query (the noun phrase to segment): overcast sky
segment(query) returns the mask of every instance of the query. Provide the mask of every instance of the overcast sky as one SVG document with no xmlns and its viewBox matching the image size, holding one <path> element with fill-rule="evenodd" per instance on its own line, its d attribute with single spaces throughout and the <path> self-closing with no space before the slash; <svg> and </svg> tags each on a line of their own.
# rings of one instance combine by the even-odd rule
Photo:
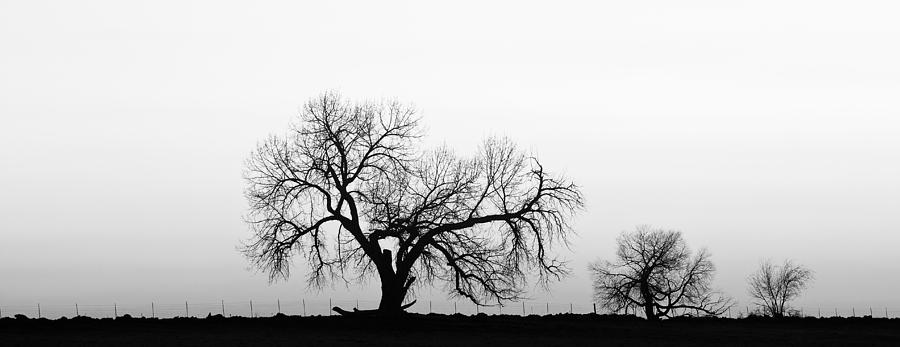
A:
<svg viewBox="0 0 900 347">
<path fill-rule="evenodd" d="M 587 208 L 576 221 L 578 235 L 571 250 L 559 250 L 572 263 L 573 275 L 547 291 L 532 291 L 534 298 L 588 303 L 592 296 L 586 263 L 613 255 L 617 233 L 643 223 L 682 231 L 692 248 L 708 247 L 718 268 L 716 285 L 746 305 L 746 278 L 762 258 L 794 259 L 816 271 L 816 281 L 798 303 L 810 307 L 900 307 L 900 131 L 900 5 L 893 1 L 728 1 L 444 2 L 204 1 L 0 1 L 0 304 L 92 302 L 203 301 L 312 297 L 378 298 L 378 285 L 307 292 L 300 263 L 293 279 L 269 286 L 264 275 L 253 273 L 235 247 L 250 235 L 241 217 L 247 212 L 242 175 L 243 163 L 257 142 L 272 133 L 284 133 L 302 102 L 330 88 L 352 98 L 394 97 L 417 106 L 429 131 L 427 140 L 468 154 L 485 135 L 504 134 L 538 155 L 548 170 L 566 175 L 584 188 Z M 446 298 L 439 287 L 422 297 Z"/>
</svg>

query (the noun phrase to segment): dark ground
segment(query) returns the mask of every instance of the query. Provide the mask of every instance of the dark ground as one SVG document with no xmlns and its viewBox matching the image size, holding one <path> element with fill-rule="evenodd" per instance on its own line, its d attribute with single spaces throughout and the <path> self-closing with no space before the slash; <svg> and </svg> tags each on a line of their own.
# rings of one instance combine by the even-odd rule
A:
<svg viewBox="0 0 900 347">
<path fill-rule="evenodd" d="M 0 346 L 322 346 L 345 345 L 372 346 L 540 346 L 771 346 L 900 346 L 900 319 L 842 318 L 796 318 L 779 320 L 758 318 L 742 319 L 720 319 L 708 318 L 674 319 L 661 322 L 647 322 L 634 317 L 589 315 L 517 316 L 408 315 L 396 318 L 311 317 L 225 318 L 219 316 L 203 319 L 190 318 L 162 319 L 96 319 L 84 318 L 53 320 L 0 318 Z"/>
</svg>

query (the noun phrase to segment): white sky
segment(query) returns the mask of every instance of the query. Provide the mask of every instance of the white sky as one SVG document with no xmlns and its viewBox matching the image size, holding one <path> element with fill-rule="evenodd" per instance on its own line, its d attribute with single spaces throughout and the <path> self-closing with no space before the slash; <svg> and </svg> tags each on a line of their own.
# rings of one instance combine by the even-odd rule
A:
<svg viewBox="0 0 900 347">
<path fill-rule="evenodd" d="M 538 154 L 550 170 L 563 173 L 584 187 L 588 208 L 577 221 L 579 235 L 570 253 L 574 275 L 547 292 L 535 291 L 533 296 L 560 301 L 591 302 L 587 262 L 612 255 L 616 234 L 642 223 L 682 230 L 692 247 L 708 246 L 719 269 L 717 285 L 746 304 L 745 278 L 762 258 L 792 258 L 816 270 L 816 281 L 799 303 L 808 306 L 900 307 L 900 255 L 895 251 L 900 242 L 900 46 L 900 4 L 890 1 L 736 1 L 446 2 L 438 6 L 421 2 L 31 1 L 2 1 L 0 8 L 0 305 L 40 302 L 131 302 L 306 297 L 377 298 L 377 285 L 307 294 L 301 268 L 292 280 L 269 286 L 264 275 L 254 274 L 234 247 L 250 234 L 240 218 L 246 210 L 241 164 L 260 138 L 284 131 L 301 103 L 329 88 L 355 98 L 397 97 L 421 108 L 431 143 L 445 143 L 466 154 L 487 134 L 505 134 Z M 444 299 L 439 289 L 422 296 Z"/>
</svg>

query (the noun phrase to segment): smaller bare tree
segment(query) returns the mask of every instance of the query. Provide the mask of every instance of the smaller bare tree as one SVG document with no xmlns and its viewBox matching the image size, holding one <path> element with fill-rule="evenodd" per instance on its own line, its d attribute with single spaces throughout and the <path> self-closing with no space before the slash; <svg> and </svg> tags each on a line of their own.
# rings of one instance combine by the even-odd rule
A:
<svg viewBox="0 0 900 347">
<path fill-rule="evenodd" d="M 791 308 L 787 303 L 797 298 L 813 279 L 813 272 L 804 266 L 795 263 L 788 259 L 780 267 L 767 260 L 761 263 L 759 269 L 748 278 L 749 288 L 749 293 L 754 300 L 754 304 L 765 314 L 774 317 L 783 317 Z"/>
<path fill-rule="evenodd" d="M 692 314 L 718 315 L 727 311 L 733 304 L 730 298 L 710 288 L 715 269 L 708 252 L 703 249 L 693 256 L 680 232 L 652 228 L 648 226 L 639 226 L 634 232 L 624 233 L 618 238 L 617 261 L 602 261 L 591 264 L 589 268 L 592 274 L 595 297 L 608 309 L 617 311 L 641 308 L 648 320 L 658 320 L 663 317 Z"/>
</svg>

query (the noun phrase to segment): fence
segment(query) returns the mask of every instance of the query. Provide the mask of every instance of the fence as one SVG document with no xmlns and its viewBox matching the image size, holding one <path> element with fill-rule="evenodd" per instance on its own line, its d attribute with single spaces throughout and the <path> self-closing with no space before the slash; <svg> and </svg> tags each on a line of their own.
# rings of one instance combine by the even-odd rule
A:
<svg viewBox="0 0 900 347">
<path fill-rule="evenodd" d="M 0 317 L 10 317 L 20 314 L 35 318 L 51 318 L 83 316 L 95 318 L 111 318 L 124 316 L 165 318 L 184 317 L 202 317 L 219 314 L 230 317 L 267 317 L 281 314 L 297 316 L 326 316 L 335 314 L 330 308 L 337 306 L 348 310 L 355 308 L 363 310 L 376 308 L 379 302 L 375 300 L 342 300 L 304 299 L 249 300 L 245 301 L 167 302 L 88 304 L 78 303 L 66 304 L 0 305 Z M 478 306 L 466 301 L 449 302 L 445 301 L 420 300 L 407 311 L 418 313 L 458 314 L 471 315 L 482 313 L 492 315 L 542 315 L 568 313 L 580 314 L 595 313 L 612 313 L 593 303 L 571 303 L 524 301 L 507 303 L 502 306 Z M 844 308 L 803 306 L 797 308 L 799 314 L 806 317 L 857 317 L 870 316 L 874 318 L 893 318 L 900 317 L 900 309 L 890 309 L 886 307 L 848 307 Z M 721 316 L 732 318 L 742 318 L 755 311 L 752 306 L 734 307 Z"/>
<path fill-rule="evenodd" d="M 97 318 L 107 318 L 120 317 L 127 314 L 136 317 L 172 318 L 177 317 L 203 317 L 220 314 L 224 316 L 257 317 L 273 316 L 279 313 L 300 316 L 324 316 L 337 314 L 330 309 L 336 306 L 350 310 L 355 307 L 362 310 L 378 308 L 378 300 L 369 300 L 276 299 L 268 300 L 186 302 L 149 302 L 141 304 L 128 303 L 90 304 L 75 303 L 65 304 L 0 305 L 0 317 L 9 317 L 19 314 L 32 317 L 53 319 L 63 317 L 83 316 Z M 407 311 L 418 313 L 427 313 L 475 315 L 481 313 L 495 315 L 539 315 L 569 313 L 609 313 L 591 303 L 587 304 L 543 302 L 523 302 L 507 303 L 502 306 L 477 306 L 470 302 L 460 301 L 456 302 L 419 300 Z"/>
<path fill-rule="evenodd" d="M 857 307 L 853 306 L 840 308 L 837 307 L 809 306 L 794 307 L 795 314 L 804 317 L 826 318 L 835 317 L 841 317 L 845 318 L 854 317 L 891 318 L 900 318 L 900 309 L 891 309 L 887 307 L 866 306 L 862 307 Z M 731 317 L 745 317 L 750 314 L 756 312 L 753 306 L 745 306 L 739 309 L 734 308 L 723 316 Z"/>
</svg>

